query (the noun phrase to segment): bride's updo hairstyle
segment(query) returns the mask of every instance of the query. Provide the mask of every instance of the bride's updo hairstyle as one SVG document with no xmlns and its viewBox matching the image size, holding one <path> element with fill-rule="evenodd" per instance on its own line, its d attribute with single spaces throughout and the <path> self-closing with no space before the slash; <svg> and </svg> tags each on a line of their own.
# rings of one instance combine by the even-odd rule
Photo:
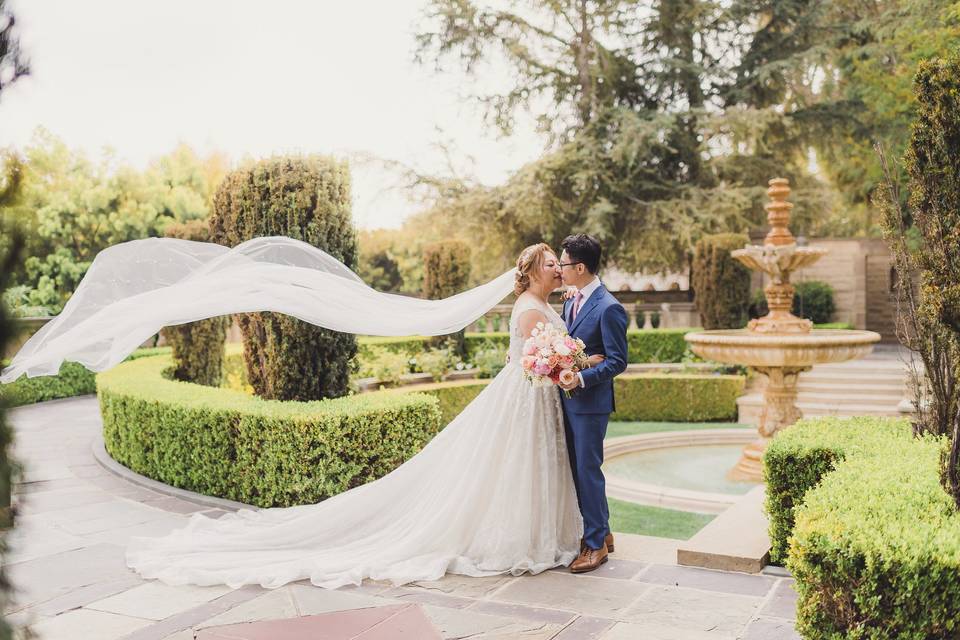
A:
<svg viewBox="0 0 960 640">
<path fill-rule="evenodd" d="M 528 289 L 531 283 L 531 272 L 540 271 L 543 266 L 545 253 L 554 253 L 550 246 L 544 243 L 539 243 L 526 247 L 521 253 L 517 260 L 515 275 L 514 293 L 518 296 Z"/>
</svg>

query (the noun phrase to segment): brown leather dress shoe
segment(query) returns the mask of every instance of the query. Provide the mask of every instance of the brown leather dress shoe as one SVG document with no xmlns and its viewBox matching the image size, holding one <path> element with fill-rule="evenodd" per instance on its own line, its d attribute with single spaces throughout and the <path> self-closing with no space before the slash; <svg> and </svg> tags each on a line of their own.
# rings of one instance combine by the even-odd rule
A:
<svg viewBox="0 0 960 640">
<path fill-rule="evenodd" d="M 599 566 L 608 561 L 608 552 L 605 545 L 599 549 L 594 549 L 587 547 L 583 549 L 580 555 L 570 566 L 571 573 L 582 573 L 592 571 L 598 568 Z"/>
<path fill-rule="evenodd" d="M 612 533 L 608 533 L 605 537 L 604 542 L 608 552 L 613 554 L 614 550 L 614 538 Z M 581 537 L 580 545 L 580 549 L 582 553 L 585 546 L 585 539 Z"/>
</svg>

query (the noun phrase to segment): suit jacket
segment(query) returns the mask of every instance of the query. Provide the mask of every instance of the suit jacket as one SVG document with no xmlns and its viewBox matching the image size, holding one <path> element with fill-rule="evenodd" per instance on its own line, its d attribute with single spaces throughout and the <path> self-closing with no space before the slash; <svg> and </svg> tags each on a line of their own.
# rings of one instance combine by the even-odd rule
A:
<svg viewBox="0 0 960 640">
<path fill-rule="evenodd" d="M 573 413 L 613 413 L 615 409 L 613 378 L 624 371 L 627 365 L 627 345 L 626 332 L 628 321 L 625 309 L 601 283 L 583 303 L 575 320 L 571 323 L 572 300 L 565 301 L 563 309 L 563 316 L 571 336 L 583 340 L 587 355 L 604 354 L 605 360 L 600 364 L 582 371 L 584 386 L 575 390 L 571 398 L 560 394 L 566 410 Z"/>
</svg>

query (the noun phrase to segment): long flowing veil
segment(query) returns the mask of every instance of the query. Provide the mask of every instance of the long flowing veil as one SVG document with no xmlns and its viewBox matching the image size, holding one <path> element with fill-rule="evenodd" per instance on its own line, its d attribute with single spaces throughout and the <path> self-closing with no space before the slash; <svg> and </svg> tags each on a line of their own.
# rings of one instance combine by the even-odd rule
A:
<svg viewBox="0 0 960 640">
<path fill-rule="evenodd" d="M 283 313 L 331 330 L 358 334 L 388 336 L 449 334 L 464 328 L 504 298 L 513 289 L 513 269 L 478 287 L 441 300 L 426 300 L 375 291 L 339 260 L 306 242 L 282 236 L 257 237 L 231 248 L 219 244 L 170 238 L 151 238 L 120 243 L 100 252 L 61 313 L 32 335 L 0 375 L 0 383 L 10 383 L 25 374 L 29 377 L 57 374 L 63 361 L 76 361 L 92 371 L 102 371 L 115 365 L 163 327 L 234 313 L 268 311 Z"/>
</svg>

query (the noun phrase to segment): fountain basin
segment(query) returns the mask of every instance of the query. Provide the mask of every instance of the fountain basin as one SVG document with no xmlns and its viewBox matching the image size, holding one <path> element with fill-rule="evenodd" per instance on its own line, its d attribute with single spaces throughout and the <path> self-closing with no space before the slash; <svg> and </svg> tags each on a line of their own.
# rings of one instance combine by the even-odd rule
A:
<svg viewBox="0 0 960 640">
<path fill-rule="evenodd" d="M 817 363 L 837 362 L 864 357 L 870 353 L 874 344 L 882 338 L 879 334 L 871 331 L 836 329 L 816 329 L 808 333 L 758 333 L 744 329 L 703 331 L 686 334 L 685 338 L 693 352 L 704 359 L 725 363 L 740 364 L 759 368 L 778 367 L 809 367 Z"/>
<path fill-rule="evenodd" d="M 719 514 L 742 498 L 743 492 L 734 489 L 731 483 L 723 478 L 725 468 L 717 466 L 718 460 L 724 460 L 723 453 L 729 453 L 731 459 L 723 463 L 727 467 L 736 460 L 739 450 L 757 436 L 754 430 L 747 428 L 720 428 L 712 429 L 648 433 L 612 438 L 604 442 L 604 473 L 606 477 L 606 492 L 609 497 L 645 505 L 702 513 Z M 678 480 L 677 462 L 688 458 L 683 464 L 686 473 L 700 473 L 694 482 Z M 750 483 L 738 483 L 747 491 L 755 485 Z M 632 465 L 645 465 L 648 467 L 631 469 Z"/>
</svg>

